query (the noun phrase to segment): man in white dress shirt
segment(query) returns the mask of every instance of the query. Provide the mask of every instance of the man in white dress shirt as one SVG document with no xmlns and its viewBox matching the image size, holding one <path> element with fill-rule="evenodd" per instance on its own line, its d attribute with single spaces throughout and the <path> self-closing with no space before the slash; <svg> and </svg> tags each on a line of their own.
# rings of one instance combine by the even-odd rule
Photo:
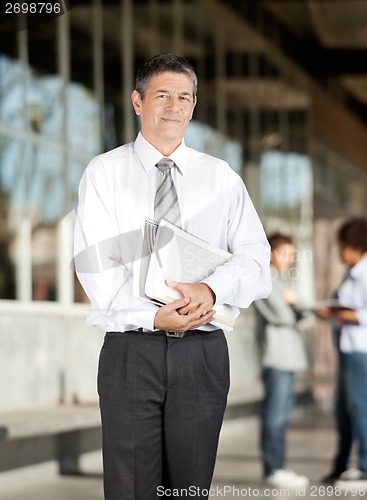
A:
<svg viewBox="0 0 367 500">
<path fill-rule="evenodd" d="M 182 139 L 197 102 L 197 79 L 191 64 L 172 54 L 163 54 L 146 61 L 138 71 L 132 104 L 141 121 L 141 130 L 135 141 L 94 158 L 87 167 L 80 184 L 78 214 L 75 235 L 75 253 L 80 255 L 85 249 L 100 246 L 110 257 L 111 265 L 88 270 L 88 263 L 76 270 L 92 306 L 86 323 L 105 329 L 106 335 L 99 362 L 98 380 L 103 434 L 104 486 L 106 500 L 151 500 L 165 496 L 207 498 L 214 467 L 218 440 L 229 387 L 229 364 L 226 340 L 223 331 L 211 324 L 216 304 L 230 304 L 238 312 L 238 307 L 247 307 L 256 299 L 266 297 L 271 290 L 269 247 L 261 224 L 241 178 L 223 161 L 188 148 Z M 132 284 L 134 266 L 130 258 L 142 220 L 146 217 L 154 218 L 157 191 L 162 183 L 162 173 L 156 166 L 163 158 L 173 161 L 171 172 L 182 227 L 202 239 L 234 254 L 232 259 L 199 284 L 178 283 L 173 286 L 183 294 L 181 299 L 161 307 L 133 296 Z"/>
</svg>

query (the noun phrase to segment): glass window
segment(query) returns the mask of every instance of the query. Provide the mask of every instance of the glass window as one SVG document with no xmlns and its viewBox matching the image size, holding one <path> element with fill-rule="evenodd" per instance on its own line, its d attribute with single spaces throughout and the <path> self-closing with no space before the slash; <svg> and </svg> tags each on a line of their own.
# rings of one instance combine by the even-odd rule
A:
<svg viewBox="0 0 367 500">
<path fill-rule="evenodd" d="M 214 129 L 208 125 L 204 125 L 194 120 L 192 120 L 187 128 L 185 136 L 185 141 L 188 146 L 198 150 L 222 159 L 228 162 L 231 167 L 238 172 L 241 172 L 243 160 L 243 153 L 242 146 L 225 135 Z"/>
<path fill-rule="evenodd" d="M 64 205 L 64 184 L 62 180 L 60 150 L 39 146 L 35 144 L 13 140 L 0 141 L 1 187 L 8 197 L 12 219 L 16 220 L 17 216 L 23 212 L 31 213 L 35 223 L 41 222 L 52 223 L 61 215 Z"/>
<path fill-rule="evenodd" d="M 99 135 L 99 107 L 91 91 L 80 84 L 76 83 L 71 83 L 68 88 L 68 121 L 67 126 L 68 142 L 71 147 L 71 149 L 87 155 L 94 156 L 100 153 L 101 149 Z"/>
<path fill-rule="evenodd" d="M 304 198 L 309 199 L 310 193 L 312 189 L 312 174 L 311 163 L 308 157 L 294 153 L 274 152 L 264 153 L 261 157 L 261 173 L 262 203 L 268 213 L 274 215 L 277 210 L 286 210 L 289 212 L 299 211 Z"/>
<path fill-rule="evenodd" d="M 324 200 L 338 208 L 337 213 L 342 209 L 353 214 L 364 214 L 367 210 L 367 198 L 365 194 L 367 183 L 367 173 L 356 165 L 321 143 L 315 141 L 313 145 L 314 157 L 315 192 L 320 199 Z"/>
<path fill-rule="evenodd" d="M 20 129 L 24 127 L 24 87 L 23 83 L 25 75 L 22 65 L 19 61 L 12 59 L 4 54 L 0 54 L 0 122 L 9 127 Z"/>
<path fill-rule="evenodd" d="M 67 90 L 67 123 L 66 130 L 68 143 L 72 150 L 92 156 L 102 152 L 100 141 L 100 128 L 99 124 L 100 116 L 99 104 L 94 93 L 95 86 L 94 77 L 93 26 L 92 5 L 76 5 L 69 13 L 70 25 L 70 83 Z"/>
<path fill-rule="evenodd" d="M 26 88 L 26 107 L 25 111 L 26 125 L 27 130 L 31 132 L 47 138 L 52 138 L 55 142 L 62 143 L 63 105 L 63 83 L 61 78 L 58 74 L 57 39 L 57 21 L 51 21 L 31 29 L 27 30 L 27 40 L 29 61 L 29 65 L 27 69 L 27 77 L 25 82 Z"/>
<path fill-rule="evenodd" d="M 78 190 L 80 181 L 83 173 L 88 163 L 88 159 L 82 160 L 70 156 L 68 164 L 68 185 L 69 187 L 68 192 L 67 211 L 73 210 L 77 206 L 78 198 Z"/>
</svg>

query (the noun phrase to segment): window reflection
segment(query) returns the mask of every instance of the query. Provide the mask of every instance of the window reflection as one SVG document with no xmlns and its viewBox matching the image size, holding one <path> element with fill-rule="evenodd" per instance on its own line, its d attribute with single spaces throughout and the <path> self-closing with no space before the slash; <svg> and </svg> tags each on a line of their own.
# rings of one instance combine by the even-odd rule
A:
<svg viewBox="0 0 367 500">
<path fill-rule="evenodd" d="M 79 84 L 70 83 L 67 94 L 68 96 L 68 117 L 67 126 L 68 142 L 71 148 L 77 151 L 81 151 L 88 155 L 93 156 L 100 152 L 99 123 L 99 107 L 91 91 Z"/>
<path fill-rule="evenodd" d="M 16 61 L 4 56 L 0 55 L 0 118 L 1 122 L 14 128 L 22 128 L 24 123 L 23 106 L 23 89 L 21 84 L 23 75 L 22 67 L 19 61 Z"/>
<path fill-rule="evenodd" d="M 207 125 L 202 124 L 194 120 L 192 120 L 187 128 L 185 136 L 185 141 L 188 146 L 198 150 L 222 159 L 228 162 L 229 164 L 235 171 L 240 172 L 242 168 L 243 160 L 243 149 L 241 144 L 230 139 L 229 137 Z"/>
<path fill-rule="evenodd" d="M 262 204 L 266 211 L 273 214 L 278 210 L 285 209 L 289 211 L 300 210 L 301 205 L 304 200 L 308 200 L 312 189 L 312 171 L 310 159 L 306 156 L 294 153 L 284 153 L 275 151 L 264 153 L 261 157 L 261 182 Z"/>
<path fill-rule="evenodd" d="M 32 277 L 32 299 L 37 300 L 56 300 L 57 225 L 67 211 L 75 207 L 81 174 L 90 158 L 100 152 L 100 140 L 98 134 L 99 111 L 93 93 L 79 83 L 71 83 L 63 94 L 61 78 L 57 75 L 42 74 L 16 60 L 0 54 L 0 206 L 1 216 L 0 239 L 0 298 L 15 298 L 15 280 L 17 261 L 17 248 L 18 228 L 25 218 L 31 227 L 28 249 L 31 253 Z M 65 108 L 67 111 L 67 139 L 62 132 Z"/>
</svg>

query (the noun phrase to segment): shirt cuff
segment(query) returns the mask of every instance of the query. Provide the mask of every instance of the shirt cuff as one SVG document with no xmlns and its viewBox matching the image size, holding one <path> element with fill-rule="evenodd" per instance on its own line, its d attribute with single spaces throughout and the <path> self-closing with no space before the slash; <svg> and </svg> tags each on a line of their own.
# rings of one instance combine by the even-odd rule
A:
<svg viewBox="0 0 367 500">
<path fill-rule="evenodd" d="M 214 273 L 200 282 L 207 284 L 213 291 L 215 293 L 216 299 L 214 306 L 214 308 L 216 304 L 230 304 L 230 299 L 232 294 L 232 290 L 230 285 L 229 280 L 224 280 L 217 277 Z"/>
<path fill-rule="evenodd" d="M 139 312 L 136 316 L 134 315 L 129 322 L 130 323 L 136 325 L 145 329 L 153 331 L 155 328 L 154 329 L 154 324 L 155 316 L 158 310 L 158 307 L 157 309 L 145 311 L 139 311 Z"/>
</svg>

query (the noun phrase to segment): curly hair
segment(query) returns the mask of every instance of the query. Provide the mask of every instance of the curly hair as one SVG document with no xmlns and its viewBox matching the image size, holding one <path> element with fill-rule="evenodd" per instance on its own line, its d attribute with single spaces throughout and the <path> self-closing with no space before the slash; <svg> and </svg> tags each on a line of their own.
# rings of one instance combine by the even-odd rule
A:
<svg viewBox="0 0 367 500">
<path fill-rule="evenodd" d="M 363 252 L 367 252 L 367 217 L 359 216 L 357 217 L 353 217 L 347 220 L 339 229 L 337 236 L 338 241 L 343 244 L 359 250 Z"/>
</svg>

